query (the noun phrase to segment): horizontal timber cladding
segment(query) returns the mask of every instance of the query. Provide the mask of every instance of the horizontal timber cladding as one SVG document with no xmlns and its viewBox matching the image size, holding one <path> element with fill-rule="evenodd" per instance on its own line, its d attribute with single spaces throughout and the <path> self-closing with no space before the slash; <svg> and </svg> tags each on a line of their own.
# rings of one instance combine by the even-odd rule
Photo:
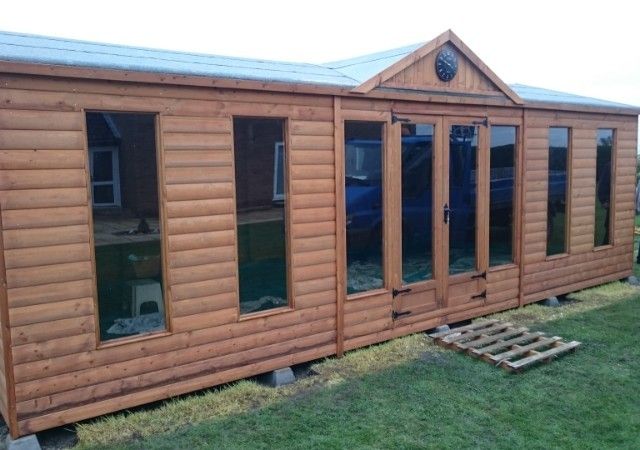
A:
<svg viewBox="0 0 640 450">
<path fill-rule="evenodd" d="M 522 291 L 524 303 L 534 302 L 549 296 L 562 294 L 629 276 L 632 269 L 635 179 L 637 130 L 637 117 L 582 113 L 564 113 L 532 110 L 525 113 L 526 132 L 524 210 L 524 247 Z M 568 247 L 568 254 L 549 258 L 546 254 L 547 214 L 547 201 L 548 137 L 549 127 L 555 126 L 571 128 L 569 176 L 570 184 Z M 612 175 L 614 182 L 614 205 L 612 217 L 613 231 L 613 245 L 594 249 L 595 204 L 596 200 L 596 132 L 598 128 L 611 128 L 615 130 L 615 169 Z"/>
<path fill-rule="evenodd" d="M 0 346 L 0 410 L 17 436 L 203 388 L 453 322 L 512 308 L 519 304 L 617 279 L 631 272 L 636 118 L 598 114 L 525 111 L 520 107 L 475 106 L 266 92 L 12 75 L 2 75 L 0 93 L 0 200 L 2 227 L 2 274 L 7 277 Z M 485 298 L 444 305 L 435 288 L 416 289 L 404 303 L 415 312 L 392 319 L 394 303 L 387 288 L 343 299 L 337 297 L 345 249 L 337 228 L 344 219 L 344 191 L 340 192 L 343 151 L 343 120 L 370 120 L 390 123 L 391 111 L 417 119 L 420 115 L 488 118 L 491 124 L 520 125 L 518 172 L 516 209 L 522 220 L 514 223 L 516 237 L 524 236 L 515 253 L 515 263 L 488 269 Z M 168 332 L 101 345 L 97 340 L 90 195 L 88 190 L 85 111 L 151 112 L 158 114 L 161 195 L 165 238 Z M 238 298 L 233 131 L 233 116 L 282 118 L 286 119 L 289 185 L 290 278 L 293 308 L 247 318 L 238 316 Z M 546 260 L 547 130 L 550 125 L 572 127 L 571 193 L 571 225 L 568 256 Z M 614 245 L 593 251 L 595 191 L 595 137 L 597 128 L 616 128 Z M 464 283 L 451 287 L 451 292 L 468 289 Z M 390 238 L 385 251 L 397 249 Z M 398 194 L 400 184 L 387 188 Z"/>
<path fill-rule="evenodd" d="M 5 248 L 8 316 L 10 321 L 17 428 L 13 434 L 24 434 L 232 380 L 336 352 L 336 249 L 333 99 L 328 97 L 72 80 L 57 80 L 37 77 L 3 76 L 0 92 L 0 198 Z M 147 339 L 100 346 L 97 342 L 90 223 L 91 212 L 86 175 L 85 110 L 158 113 L 162 192 L 166 221 L 169 332 Z M 232 117 L 236 115 L 286 118 L 289 135 L 291 228 L 291 275 L 294 310 L 238 321 L 237 296 Z M 0 412 L 7 414 L 5 373 L 0 374 Z"/>
</svg>

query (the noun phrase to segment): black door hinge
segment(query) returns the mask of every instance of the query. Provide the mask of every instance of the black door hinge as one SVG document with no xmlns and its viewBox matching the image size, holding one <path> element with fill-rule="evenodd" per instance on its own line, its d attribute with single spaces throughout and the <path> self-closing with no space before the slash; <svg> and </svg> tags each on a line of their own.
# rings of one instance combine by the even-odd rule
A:
<svg viewBox="0 0 640 450">
<path fill-rule="evenodd" d="M 447 224 L 448 224 L 450 220 L 450 216 L 451 210 L 446 202 L 443 208 L 443 215 L 444 223 Z"/>
<path fill-rule="evenodd" d="M 402 118 L 397 116 L 396 114 L 392 112 L 391 119 L 391 123 L 394 124 L 399 122 L 404 123 L 409 123 L 410 121 L 410 119 L 406 118 Z"/>
<path fill-rule="evenodd" d="M 394 298 L 400 294 L 411 292 L 411 288 L 407 288 L 399 290 L 394 288 L 393 290 L 392 288 L 392 297 Z"/>
<path fill-rule="evenodd" d="M 479 294 L 475 295 L 471 297 L 472 299 L 485 298 L 486 300 L 486 290 L 485 290 Z"/>
<path fill-rule="evenodd" d="M 488 127 L 489 125 L 489 121 L 488 117 L 485 117 L 485 118 L 479 121 L 473 121 L 472 124 L 475 125 L 481 125 L 485 127 Z"/>
<path fill-rule="evenodd" d="M 486 279 L 486 271 L 483 272 L 472 276 L 471 275 L 471 279 L 475 279 L 482 278 Z"/>
<path fill-rule="evenodd" d="M 393 311 L 392 314 L 392 319 L 395 320 L 402 316 L 411 314 L 411 311 L 407 311 L 401 312 Z"/>
</svg>

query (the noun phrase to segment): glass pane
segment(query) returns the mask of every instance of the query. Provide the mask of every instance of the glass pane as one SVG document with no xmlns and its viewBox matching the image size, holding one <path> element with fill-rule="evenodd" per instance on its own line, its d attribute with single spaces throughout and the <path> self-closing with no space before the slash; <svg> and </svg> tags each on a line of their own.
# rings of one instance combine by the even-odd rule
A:
<svg viewBox="0 0 640 450">
<path fill-rule="evenodd" d="M 597 155 L 596 178 L 596 187 L 597 193 L 596 197 L 595 218 L 594 243 L 595 246 L 607 245 L 611 243 L 610 223 L 611 209 L 611 180 L 613 148 L 613 129 L 599 129 L 597 132 Z"/>
<path fill-rule="evenodd" d="M 286 180 L 279 181 L 278 177 L 284 177 L 284 170 L 275 170 L 280 167 L 277 163 L 279 153 L 284 157 L 284 121 L 279 119 L 234 118 L 234 144 L 238 253 L 240 312 L 246 314 L 281 307 L 288 305 L 285 215 L 285 188 L 278 192 L 278 183 L 285 185 Z M 274 189 L 278 196 L 274 199 Z"/>
<path fill-rule="evenodd" d="M 157 331 L 165 330 L 165 308 L 163 294 L 162 255 L 157 180 L 155 129 L 155 115 L 146 114 L 110 113 L 110 123 L 105 122 L 103 113 L 86 113 L 89 149 L 103 146 L 105 142 L 119 142 L 118 150 L 121 163 L 120 184 L 121 208 L 105 208 L 95 207 L 100 203 L 113 203 L 114 188 L 112 184 L 93 185 L 93 216 L 100 336 L 103 341 Z M 94 152 L 94 173 L 111 171 L 111 152 Z M 114 130 L 121 138 L 109 137 Z"/>
<path fill-rule="evenodd" d="M 113 176 L 112 151 L 93 151 L 92 172 L 92 181 L 96 182 L 111 181 L 113 180 Z"/>
<path fill-rule="evenodd" d="M 476 270 L 476 219 L 477 173 L 476 169 L 478 132 L 477 127 L 472 126 L 452 125 L 449 131 L 449 150 L 450 154 L 449 171 L 449 206 L 451 211 L 449 229 L 449 273 L 454 274 Z"/>
<path fill-rule="evenodd" d="M 513 262 L 513 215 L 515 176 L 514 165 L 515 161 L 516 127 L 512 126 L 491 126 L 490 167 L 490 212 L 489 225 L 490 229 L 489 240 L 489 265 L 494 266 Z"/>
<path fill-rule="evenodd" d="M 103 204 L 114 204 L 114 198 L 113 185 L 109 184 L 104 185 L 93 185 L 93 200 L 94 204 L 98 205 Z"/>
<path fill-rule="evenodd" d="M 566 216 L 567 184 L 567 165 L 569 134 L 568 128 L 549 128 L 548 194 L 547 217 L 547 255 L 566 253 Z"/>
<path fill-rule="evenodd" d="M 281 143 L 276 146 L 276 155 L 274 173 L 274 200 L 284 200 L 284 145 L 285 144 Z"/>
<path fill-rule="evenodd" d="M 434 126 L 426 124 L 403 124 L 402 129 L 402 275 L 403 284 L 407 284 L 430 279 L 432 275 L 432 157 Z"/>
<path fill-rule="evenodd" d="M 383 271 L 383 250 L 382 237 L 383 231 L 382 150 L 383 124 L 367 122 L 345 122 L 345 186 L 347 265 L 347 293 L 352 294 L 382 287 L 384 278 Z"/>
</svg>

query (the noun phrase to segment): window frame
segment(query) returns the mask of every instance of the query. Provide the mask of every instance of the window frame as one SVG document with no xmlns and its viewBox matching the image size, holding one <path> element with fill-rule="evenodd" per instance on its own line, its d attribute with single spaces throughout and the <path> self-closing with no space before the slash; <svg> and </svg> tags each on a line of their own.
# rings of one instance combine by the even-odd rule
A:
<svg viewBox="0 0 640 450">
<path fill-rule="evenodd" d="M 89 169 L 91 180 L 91 192 L 92 206 L 102 208 L 121 207 L 120 177 L 119 158 L 119 147 L 115 146 L 105 146 L 103 147 L 99 147 L 89 148 L 90 157 L 89 158 Z M 111 153 L 112 169 L 112 177 L 111 181 L 93 181 L 93 176 L 94 154 L 99 153 L 105 153 L 107 152 Z M 93 192 L 95 186 L 112 186 L 114 202 L 110 203 L 97 203 L 93 202 L 94 195 Z"/>
<path fill-rule="evenodd" d="M 615 245 L 615 198 L 616 176 L 617 146 L 617 139 L 618 133 L 615 127 L 604 126 L 596 128 L 596 139 L 595 158 L 596 162 L 594 206 L 594 252 L 611 248 Z M 598 146 L 598 130 L 607 130 L 611 131 L 612 141 L 610 160 L 610 184 L 609 201 L 610 205 L 609 212 L 609 216 L 608 243 L 600 245 L 596 245 L 595 239 L 596 235 L 595 211 L 598 200 L 597 185 L 597 168 Z"/>
<path fill-rule="evenodd" d="M 564 243 L 564 251 L 559 253 L 552 254 L 548 254 L 548 233 L 545 232 L 545 260 L 548 261 L 568 257 L 571 253 L 571 202 L 572 171 L 573 127 L 569 125 L 555 124 L 547 126 L 547 162 L 549 161 L 550 153 L 550 142 L 549 135 L 552 128 L 568 130 L 567 131 L 566 177 L 565 198 Z M 547 166 L 547 182 L 546 187 L 547 191 L 546 202 L 546 218 L 545 222 L 548 228 L 549 214 L 548 207 L 549 193 L 548 189 L 549 185 L 549 180 L 550 172 L 548 164 Z"/>
<path fill-rule="evenodd" d="M 523 214 L 521 202 L 521 161 L 520 154 L 522 134 L 522 127 L 520 122 L 497 122 L 491 123 L 487 134 L 488 146 L 488 165 L 489 175 L 487 181 L 489 188 L 489 197 L 487 201 L 489 206 L 488 212 L 489 231 L 490 229 L 491 201 L 490 192 L 491 174 L 490 176 L 491 164 L 491 132 L 493 127 L 513 127 L 515 130 L 515 135 L 513 161 L 513 187 L 512 210 L 512 225 L 511 250 L 512 258 L 511 262 L 491 266 L 491 247 L 490 234 L 487 246 L 487 254 L 488 258 L 487 267 L 488 271 L 493 272 L 505 269 L 510 269 L 519 265 L 520 251 L 520 216 Z"/>
<path fill-rule="evenodd" d="M 344 222 L 337 225 L 343 228 L 343 235 L 342 239 L 344 264 L 337 271 L 344 270 L 343 291 L 339 293 L 347 302 L 360 300 L 389 293 L 393 270 L 389 246 L 390 241 L 389 237 L 391 232 L 387 218 L 389 203 L 387 188 L 388 180 L 386 179 L 389 163 L 392 134 L 390 130 L 391 116 L 386 120 L 372 114 L 371 118 L 367 115 L 352 117 L 348 115 L 342 115 L 341 120 L 342 131 L 341 136 L 341 142 L 342 150 L 341 155 L 335 155 L 342 158 L 341 164 L 342 168 L 340 176 L 341 180 L 340 193 L 336 192 L 342 198 L 336 198 L 336 203 L 344 212 Z M 346 122 L 374 123 L 381 125 L 381 167 L 382 213 L 382 241 L 381 245 L 382 257 L 381 265 L 382 269 L 382 287 L 348 294 L 348 270 L 346 220 L 347 216 L 346 199 Z"/>
<path fill-rule="evenodd" d="M 291 175 L 291 161 L 290 154 L 291 148 L 290 117 L 281 115 L 251 115 L 236 114 L 229 116 L 231 140 L 231 161 L 233 196 L 233 208 L 235 269 L 236 322 L 242 322 L 295 311 L 295 302 L 293 284 L 294 280 L 292 275 L 293 265 L 291 207 L 292 190 Z M 247 313 L 242 313 L 240 305 L 240 280 L 238 230 L 237 193 L 235 163 L 236 157 L 234 119 L 281 120 L 283 132 L 282 141 L 278 141 L 275 145 L 282 144 L 284 151 L 283 172 L 284 178 L 283 182 L 284 198 L 284 215 L 285 265 L 285 273 L 287 300 L 287 305 L 266 310 Z M 274 160 L 274 169 L 278 162 Z M 276 152 L 274 147 L 274 158 Z"/>
<path fill-rule="evenodd" d="M 81 108 L 79 112 L 83 117 L 82 123 L 83 141 L 83 162 L 86 180 L 85 185 L 88 194 L 87 206 L 90 254 L 92 270 L 92 294 L 94 309 L 94 321 L 95 349 L 103 349 L 167 336 L 173 334 L 171 307 L 172 301 L 170 295 L 167 258 L 168 252 L 167 218 L 166 211 L 166 198 L 164 186 L 166 187 L 164 159 L 164 147 L 162 137 L 162 113 L 157 111 L 113 110 L 90 108 Z M 155 145 L 157 187 L 158 193 L 159 223 L 161 232 L 160 241 L 160 258 L 161 268 L 165 326 L 164 330 L 149 331 L 134 335 L 111 339 L 105 341 L 101 339 L 97 271 L 95 248 L 91 174 L 90 165 L 90 150 L 88 140 L 87 113 L 137 114 L 153 116 Z"/>
<path fill-rule="evenodd" d="M 404 211 L 404 200 L 402 189 L 404 180 L 402 152 L 403 144 L 402 140 L 403 136 L 400 132 L 399 139 L 398 149 L 400 156 L 400 163 L 398 171 L 400 184 L 399 190 L 400 194 L 400 202 L 399 206 L 400 218 L 400 227 L 398 231 L 400 238 L 400 242 L 398 246 L 399 258 L 399 281 L 402 288 L 409 286 L 413 291 L 417 292 L 424 290 L 429 289 L 438 282 L 436 268 L 439 259 L 440 249 L 436 250 L 436 224 L 441 214 L 437 211 L 436 178 L 441 175 L 435 173 L 437 169 L 436 164 L 436 148 L 440 146 L 438 140 L 440 137 L 442 123 L 432 116 L 427 116 L 416 118 L 408 116 L 409 121 L 406 124 L 418 126 L 423 125 L 432 126 L 432 143 L 430 163 L 431 167 L 431 200 L 431 215 L 430 219 L 431 223 L 430 233 L 431 245 L 430 249 L 431 257 L 431 273 L 429 278 L 415 281 L 408 283 L 404 283 L 403 279 L 404 273 L 404 258 L 403 239 L 404 231 L 403 227 Z"/>
</svg>

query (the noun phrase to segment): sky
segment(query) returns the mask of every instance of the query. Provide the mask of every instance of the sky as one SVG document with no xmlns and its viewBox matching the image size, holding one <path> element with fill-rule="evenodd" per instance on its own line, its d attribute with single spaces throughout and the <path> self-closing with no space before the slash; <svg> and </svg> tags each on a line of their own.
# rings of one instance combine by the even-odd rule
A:
<svg viewBox="0 0 640 450">
<path fill-rule="evenodd" d="M 392 2 L 376 0 L 264 1 L 233 0 L 224 2 L 185 0 L 176 1 L 114 0 L 96 2 L 91 0 L 15 1 L 4 0 L 0 10 L 0 30 L 20 32 L 138 46 L 243 57 L 317 63 L 340 59 L 430 40 L 447 29 L 451 29 L 506 83 L 519 83 L 640 106 L 640 37 L 636 31 L 640 24 L 640 18 L 630 0 L 536 1 L 405 0 Z"/>
</svg>

